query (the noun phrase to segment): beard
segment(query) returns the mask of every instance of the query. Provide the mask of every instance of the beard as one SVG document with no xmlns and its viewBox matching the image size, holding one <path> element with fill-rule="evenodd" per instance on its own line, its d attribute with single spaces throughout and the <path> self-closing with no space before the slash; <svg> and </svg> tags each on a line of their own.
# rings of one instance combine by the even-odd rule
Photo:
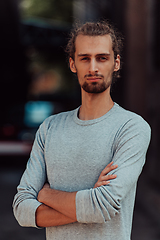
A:
<svg viewBox="0 0 160 240">
<path fill-rule="evenodd" d="M 94 75 L 90 74 L 86 74 L 84 77 L 84 78 L 91 77 L 99 77 L 103 79 L 103 82 L 93 82 L 89 83 L 85 81 L 81 86 L 80 81 L 79 83 L 83 90 L 88 93 L 101 93 L 108 89 L 112 84 L 112 80 L 113 74 L 112 72 L 112 77 L 108 81 L 104 81 L 104 76 L 100 74 L 95 73 Z M 78 78 L 78 71 L 76 67 L 76 72 Z"/>
<path fill-rule="evenodd" d="M 108 83 L 104 82 L 100 83 L 96 82 L 90 83 L 84 82 L 84 84 L 80 87 L 84 88 L 82 89 L 88 93 L 101 93 L 108 89 L 111 85 L 111 82 L 106 82 Z"/>
<path fill-rule="evenodd" d="M 85 81 L 82 86 L 81 86 L 83 90 L 89 93 L 101 93 L 108 89 L 111 85 L 112 84 L 112 80 L 107 81 L 106 83 L 104 80 L 104 76 L 102 75 L 96 74 L 93 76 L 100 77 L 103 79 L 103 82 L 93 82 L 89 83 Z M 94 75 L 89 74 L 87 75 L 84 76 L 86 77 L 91 77 Z"/>
</svg>

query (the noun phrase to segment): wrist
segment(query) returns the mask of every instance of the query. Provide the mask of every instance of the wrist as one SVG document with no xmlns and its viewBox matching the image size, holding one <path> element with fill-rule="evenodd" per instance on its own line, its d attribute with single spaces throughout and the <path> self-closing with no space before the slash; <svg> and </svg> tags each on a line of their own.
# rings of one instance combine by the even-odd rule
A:
<svg viewBox="0 0 160 240">
<path fill-rule="evenodd" d="M 48 188 L 42 188 L 38 194 L 37 200 L 42 203 L 46 205 L 48 204 L 46 204 L 47 200 L 48 196 L 49 196 L 49 191 L 52 189 Z"/>
</svg>

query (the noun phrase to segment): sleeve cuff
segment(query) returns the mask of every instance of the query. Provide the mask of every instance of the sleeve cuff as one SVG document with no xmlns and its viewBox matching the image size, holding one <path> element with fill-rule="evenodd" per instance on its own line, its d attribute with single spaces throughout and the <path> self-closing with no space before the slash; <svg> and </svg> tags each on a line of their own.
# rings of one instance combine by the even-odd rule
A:
<svg viewBox="0 0 160 240">
<path fill-rule="evenodd" d="M 90 214 L 89 213 L 89 207 L 85 207 L 90 205 L 89 204 L 87 201 L 87 199 L 90 199 L 86 196 L 89 195 L 89 190 L 80 190 L 82 191 L 78 191 L 76 195 L 76 213 L 77 221 L 82 223 L 86 223 L 88 222 L 87 220 Z"/>
<path fill-rule="evenodd" d="M 30 227 L 34 227 L 38 228 L 40 227 L 37 227 L 36 222 L 36 212 L 37 208 L 43 203 L 41 203 L 36 200 L 30 199 L 26 199 L 28 200 L 23 201 L 18 207 L 16 215 L 16 218 L 21 226 Z M 22 213 L 23 211 L 23 215 Z"/>
</svg>

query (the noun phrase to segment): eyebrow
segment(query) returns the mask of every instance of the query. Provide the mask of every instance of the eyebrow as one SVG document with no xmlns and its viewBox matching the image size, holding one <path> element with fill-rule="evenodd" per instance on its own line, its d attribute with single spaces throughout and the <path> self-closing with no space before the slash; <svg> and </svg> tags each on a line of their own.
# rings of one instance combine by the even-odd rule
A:
<svg viewBox="0 0 160 240">
<path fill-rule="evenodd" d="M 111 55 L 108 53 L 99 53 L 101 54 L 96 54 L 96 58 L 98 56 L 106 56 L 107 57 Z M 91 54 L 78 54 L 78 58 L 79 57 L 91 56 Z"/>
</svg>

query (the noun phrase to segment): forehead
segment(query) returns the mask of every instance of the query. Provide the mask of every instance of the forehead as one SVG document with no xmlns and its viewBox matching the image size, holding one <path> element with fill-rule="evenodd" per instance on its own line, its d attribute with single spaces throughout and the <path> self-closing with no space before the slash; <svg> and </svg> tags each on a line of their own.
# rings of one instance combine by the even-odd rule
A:
<svg viewBox="0 0 160 240">
<path fill-rule="evenodd" d="M 93 54 L 106 53 L 111 54 L 113 53 L 112 46 L 112 40 L 110 36 L 110 35 L 106 34 L 108 35 L 98 36 L 92 36 L 78 35 L 76 39 L 75 46 L 75 54 Z"/>
</svg>

